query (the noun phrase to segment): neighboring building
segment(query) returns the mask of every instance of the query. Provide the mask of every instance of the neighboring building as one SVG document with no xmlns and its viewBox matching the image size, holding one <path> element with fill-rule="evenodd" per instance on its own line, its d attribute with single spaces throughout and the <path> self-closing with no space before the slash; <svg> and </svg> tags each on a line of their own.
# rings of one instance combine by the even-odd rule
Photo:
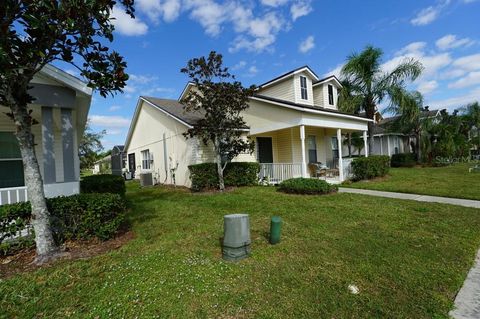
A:
<svg viewBox="0 0 480 319">
<path fill-rule="evenodd" d="M 111 154 L 111 171 L 113 175 L 116 175 L 121 176 L 124 172 L 125 167 L 126 169 L 126 156 L 124 152 L 124 146 L 122 145 L 117 145 L 113 147 Z"/>
<path fill-rule="evenodd" d="M 256 148 L 254 154 L 242 154 L 233 161 L 255 161 L 261 163 L 261 176 L 277 182 L 293 177 L 310 175 L 308 168 L 308 163 L 320 163 L 328 168 L 331 182 L 342 182 L 350 173 L 350 159 L 343 159 L 343 149 L 338 147 L 338 139 L 343 140 L 345 135 L 351 132 L 359 132 L 366 138 L 369 119 L 357 115 L 347 114 L 339 111 L 337 105 L 338 91 L 342 85 L 334 75 L 320 80 L 309 67 L 305 66 L 282 75 L 259 86 L 255 95 L 250 99 L 249 108 L 242 115 L 249 128 L 245 133 L 245 137 L 255 140 Z M 188 165 L 214 161 L 213 148 L 196 139 L 186 139 L 182 134 L 202 117 L 201 113 L 186 113 L 180 101 L 195 86 L 189 82 L 178 100 L 172 100 L 141 96 L 138 101 L 125 144 L 129 172 L 136 172 L 136 177 L 144 173 L 152 173 L 155 183 L 172 183 L 172 171 L 175 170 L 176 184 L 190 186 Z"/>
<path fill-rule="evenodd" d="M 79 193 L 80 165 L 78 155 L 78 145 L 84 131 L 92 96 L 92 91 L 86 83 L 51 65 L 46 65 L 32 80 L 30 93 L 35 99 L 29 107 L 32 111 L 32 117 L 40 123 L 32 126 L 36 146 L 35 150 L 43 179 L 45 195 L 49 197 Z M 23 165 L 17 140 L 14 135 L 15 129 L 13 121 L 5 115 L 6 108 L 2 106 L 4 111 L 0 113 L 0 205 L 27 200 L 28 194 L 25 187 Z"/>
<path fill-rule="evenodd" d="M 411 153 L 415 151 L 412 147 L 416 142 L 415 137 L 392 131 L 389 126 L 400 117 L 398 116 L 394 116 L 388 118 L 376 117 L 378 120 L 374 128 L 374 144 L 372 154 L 379 155 L 385 155 L 392 156 L 393 154 L 406 153 Z M 422 112 L 422 118 L 430 118 L 434 119 L 439 117 L 442 110 L 428 110 L 428 108 Z"/>
<path fill-rule="evenodd" d="M 112 157 L 111 155 L 107 155 L 94 163 L 94 167 L 92 171 L 93 175 L 102 174 L 112 174 Z"/>
</svg>

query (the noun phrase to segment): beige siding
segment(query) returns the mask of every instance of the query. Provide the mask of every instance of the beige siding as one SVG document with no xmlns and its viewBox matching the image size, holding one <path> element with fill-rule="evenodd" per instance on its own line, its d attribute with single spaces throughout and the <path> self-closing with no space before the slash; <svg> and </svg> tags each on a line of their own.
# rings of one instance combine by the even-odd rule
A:
<svg viewBox="0 0 480 319">
<path fill-rule="evenodd" d="M 313 88 L 314 105 L 323 107 L 324 105 L 324 94 L 322 85 L 318 85 Z"/>
<path fill-rule="evenodd" d="M 312 80 L 310 76 L 306 72 L 302 72 L 302 73 L 295 74 L 294 78 L 295 96 L 295 103 L 310 105 L 313 105 L 314 103 L 312 84 Z M 301 97 L 301 93 L 300 76 L 302 76 L 306 77 L 307 91 L 307 100 L 302 99 Z"/>
<path fill-rule="evenodd" d="M 295 94 L 293 78 L 290 77 L 285 80 L 281 81 L 259 91 L 259 94 L 279 99 L 295 102 Z"/>
<path fill-rule="evenodd" d="M 200 146 L 195 140 L 191 139 L 187 140 L 182 134 L 186 131 L 187 127 L 171 117 L 147 104 L 143 101 L 140 107 L 138 117 L 133 130 L 129 145 L 127 147 L 127 154 L 135 153 L 135 160 L 137 176 L 142 172 L 142 151 L 147 150 L 153 155 L 153 162 L 149 171 L 152 172 L 156 182 L 171 184 L 172 182 L 170 171 L 178 162 L 178 167 L 176 171 L 176 185 L 190 186 L 188 166 L 198 162 L 196 151 Z M 164 145 L 166 143 L 167 153 L 164 152 Z M 167 163 L 165 163 L 165 154 L 167 159 Z"/>
</svg>

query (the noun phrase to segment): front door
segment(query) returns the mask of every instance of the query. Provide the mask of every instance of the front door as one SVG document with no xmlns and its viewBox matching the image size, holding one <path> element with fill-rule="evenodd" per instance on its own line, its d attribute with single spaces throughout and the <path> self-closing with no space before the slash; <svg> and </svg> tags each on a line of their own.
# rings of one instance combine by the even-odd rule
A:
<svg viewBox="0 0 480 319">
<path fill-rule="evenodd" d="M 128 162 L 129 172 L 134 173 L 135 171 L 136 166 L 135 161 L 135 154 L 133 153 L 129 154 L 128 155 Z"/>
<path fill-rule="evenodd" d="M 272 138 L 270 137 L 257 137 L 258 160 L 261 163 L 273 163 L 273 157 Z"/>
</svg>

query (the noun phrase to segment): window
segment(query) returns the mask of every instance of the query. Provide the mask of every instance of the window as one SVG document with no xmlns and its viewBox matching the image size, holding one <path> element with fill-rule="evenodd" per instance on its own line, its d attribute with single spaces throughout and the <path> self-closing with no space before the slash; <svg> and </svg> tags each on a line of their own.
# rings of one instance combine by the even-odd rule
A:
<svg viewBox="0 0 480 319">
<path fill-rule="evenodd" d="M 147 170 L 149 170 L 151 167 L 151 158 L 149 150 L 143 150 L 145 151 L 141 151 L 142 157 L 142 169 Z"/>
<path fill-rule="evenodd" d="M 333 87 L 332 85 L 328 85 L 328 95 L 329 105 L 334 105 Z"/>
<path fill-rule="evenodd" d="M 316 137 L 313 135 L 311 135 L 307 137 L 308 153 L 309 159 L 308 157 L 309 163 L 316 163 L 317 161 L 317 152 Z"/>
<path fill-rule="evenodd" d="M 0 132 L 0 188 L 13 187 L 17 187 L 24 186 L 24 175 L 23 164 L 20 151 L 17 140 L 13 133 L 9 132 Z"/>
<path fill-rule="evenodd" d="M 335 159 L 339 158 L 339 145 L 337 137 L 332 137 L 331 140 L 331 144 L 333 156 L 334 160 Z"/>
<path fill-rule="evenodd" d="M 300 82 L 301 94 L 301 98 L 304 100 L 308 100 L 307 87 L 307 81 L 306 77 L 302 76 L 300 76 Z"/>
</svg>

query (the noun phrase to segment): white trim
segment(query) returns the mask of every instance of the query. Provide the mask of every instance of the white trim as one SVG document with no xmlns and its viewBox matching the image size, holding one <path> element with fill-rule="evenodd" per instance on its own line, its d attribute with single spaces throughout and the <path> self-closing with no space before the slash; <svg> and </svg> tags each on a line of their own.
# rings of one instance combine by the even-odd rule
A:
<svg viewBox="0 0 480 319">
<path fill-rule="evenodd" d="M 368 139 L 367 134 L 368 136 L 367 131 L 363 131 L 364 148 L 365 150 L 365 157 L 368 157 L 369 152 L 368 148 L 368 144 L 367 139 Z M 372 145 L 375 142 L 373 138 Z"/>
<path fill-rule="evenodd" d="M 305 108 L 289 105 L 285 103 L 277 102 L 272 101 L 254 96 L 255 97 L 250 97 L 250 99 L 263 102 L 281 106 L 299 111 L 307 113 L 319 114 L 331 116 L 351 119 L 368 122 L 373 122 L 373 119 L 370 119 L 358 117 L 353 115 L 343 114 L 338 113 L 319 110 L 314 110 L 311 108 Z"/>
<path fill-rule="evenodd" d="M 191 82 L 188 82 L 187 84 L 182 91 L 181 95 L 179 96 L 178 101 L 181 101 L 184 97 L 185 93 L 187 92 L 188 88 L 192 86 L 196 86 L 195 83 Z"/>
<path fill-rule="evenodd" d="M 343 161 L 343 143 L 342 132 L 340 128 L 338 128 L 337 130 L 337 134 L 338 154 L 338 165 L 339 175 L 339 179 L 342 183 L 344 180 Z"/>
<path fill-rule="evenodd" d="M 306 157 L 305 150 L 306 152 L 305 141 L 305 127 L 304 125 L 300 125 L 300 131 L 301 151 L 301 156 L 302 162 L 301 160 L 302 177 L 307 178 L 307 170 Z"/>
<path fill-rule="evenodd" d="M 307 71 L 311 77 L 318 81 L 318 77 L 311 71 L 309 67 L 308 68 L 307 66 L 293 72 L 292 71 L 288 72 L 283 76 L 273 81 L 269 82 L 267 80 L 267 83 L 258 87 L 257 90 L 263 89 L 281 81 L 285 80 L 285 79 L 293 76 L 299 73 Z"/>
<path fill-rule="evenodd" d="M 91 96 L 93 91 L 89 86 L 88 88 L 87 83 L 71 75 L 61 69 L 56 67 L 52 65 L 47 64 L 41 69 L 40 73 L 41 73 L 74 89 L 87 95 Z"/>
<path fill-rule="evenodd" d="M 340 81 L 333 75 L 331 76 L 326 78 L 320 81 L 313 84 L 312 87 L 323 84 L 327 82 L 333 81 L 341 88 L 343 87 Z"/>
</svg>

